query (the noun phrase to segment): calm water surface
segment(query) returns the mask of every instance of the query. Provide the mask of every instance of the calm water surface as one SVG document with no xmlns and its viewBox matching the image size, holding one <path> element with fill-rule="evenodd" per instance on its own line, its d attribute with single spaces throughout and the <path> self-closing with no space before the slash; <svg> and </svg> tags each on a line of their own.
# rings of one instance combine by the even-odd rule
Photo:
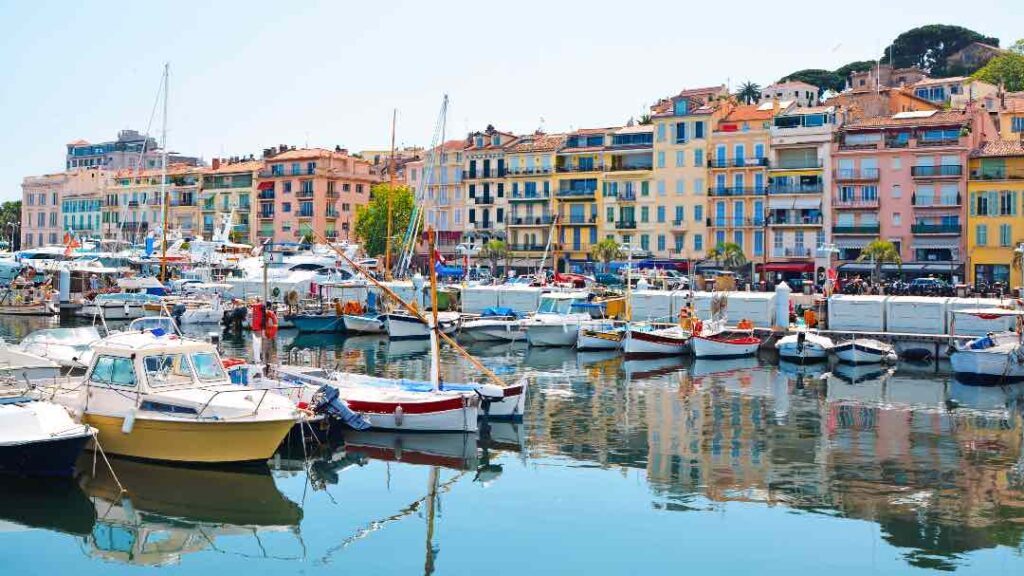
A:
<svg viewBox="0 0 1024 576">
<path fill-rule="evenodd" d="M 617 355 L 501 346 L 473 349 L 497 373 L 529 372 L 534 377 L 523 424 L 495 424 L 487 438 L 453 435 L 358 433 L 332 445 L 283 448 L 268 470 L 204 470 L 113 460 L 115 471 L 130 493 L 122 498 L 108 474 L 83 457 L 81 476 L 73 483 L 3 480 L 0 501 L 0 547 L 4 574 L 134 574 L 164 567 L 161 573 L 204 574 L 360 573 L 365 574 L 575 573 L 622 574 L 643 573 L 892 574 L 952 571 L 968 574 L 1024 574 L 1024 387 L 982 388 L 963 386 L 931 365 L 903 366 L 897 371 L 781 367 L 759 361 L 622 361 Z M 424 376 L 426 343 L 392 343 L 373 337 L 341 339 L 301 336 L 283 330 L 275 353 L 282 358 L 376 374 Z M 0 336 L 14 341 L 49 321 L 0 318 Z M 445 352 L 445 373 L 452 381 L 472 376 L 470 365 Z M 245 353 L 245 339 L 227 337 L 226 355 Z"/>
</svg>

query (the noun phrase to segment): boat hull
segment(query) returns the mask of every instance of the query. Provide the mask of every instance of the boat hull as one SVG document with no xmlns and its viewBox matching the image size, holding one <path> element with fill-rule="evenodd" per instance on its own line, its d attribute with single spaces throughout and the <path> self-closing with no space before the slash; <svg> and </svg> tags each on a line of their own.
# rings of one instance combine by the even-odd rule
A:
<svg viewBox="0 0 1024 576">
<path fill-rule="evenodd" d="M 84 305 L 75 315 L 91 318 L 100 316 L 107 320 L 128 320 L 140 318 L 144 316 L 146 312 L 143 303 L 129 303 L 127 307 L 122 303 L 111 303 L 96 304 L 94 303 Z"/>
<path fill-rule="evenodd" d="M 288 317 L 294 326 L 299 332 L 306 333 L 340 333 L 345 331 L 345 323 L 343 317 L 330 315 L 295 315 Z"/>
<path fill-rule="evenodd" d="M 761 343 L 759 339 L 753 337 L 726 339 L 707 338 L 694 336 L 692 342 L 695 358 L 719 359 L 738 358 L 756 355 Z"/>
<path fill-rule="evenodd" d="M 680 355 L 686 353 L 688 341 L 680 338 L 674 338 L 652 332 L 629 329 L 622 342 L 623 350 L 627 357 L 646 357 Z"/>
<path fill-rule="evenodd" d="M 398 340 L 407 339 L 426 339 L 430 337 L 430 332 L 426 324 L 415 317 L 409 316 L 391 314 L 383 315 L 383 319 L 384 326 L 389 338 Z M 439 323 L 442 332 L 449 334 L 455 329 L 456 323 L 441 321 Z"/>
<path fill-rule="evenodd" d="M 381 334 L 386 332 L 383 322 L 379 316 L 344 315 L 343 320 L 344 330 L 349 333 L 358 334 Z"/>
<path fill-rule="evenodd" d="M 83 421 L 99 430 L 98 438 L 104 452 L 135 458 L 182 463 L 212 464 L 263 461 L 270 458 L 296 422 L 292 419 L 232 422 L 226 421 L 213 422 L 209 421 L 163 420 L 144 418 L 136 418 L 129 434 L 122 433 L 124 417 L 86 414 Z"/>
<path fill-rule="evenodd" d="M 0 445 L 0 473 L 29 476 L 70 477 L 74 475 L 76 461 L 85 447 L 92 438 L 91 432 L 78 435 L 52 438 L 37 441 Z"/>
<path fill-rule="evenodd" d="M 957 379 L 962 382 L 975 384 L 992 385 L 1024 381 L 1024 365 L 1017 362 L 1014 354 L 997 353 L 974 350 L 958 350 L 951 355 L 950 362 L 952 370 Z"/>
<path fill-rule="evenodd" d="M 552 347 L 570 347 L 575 346 L 577 338 L 578 327 L 578 323 L 571 322 L 567 322 L 562 324 L 530 324 L 525 327 L 526 339 L 531 346 Z"/>
<path fill-rule="evenodd" d="M 359 413 L 370 424 L 370 428 L 381 430 L 449 432 L 474 432 L 478 430 L 479 407 L 458 397 L 454 398 L 449 408 L 440 407 L 438 402 L 411 403 L 407 402 L 376 402 L 357 399 L 350 396 L 346 397 L 346 389 L 340 388 L 341 395 L 352 410 Z"/>
<path fill-rule="evenodd" d="M 836 345 L 833 350 L 838 360 L 843 363 L 856 365 L 863 364 L 877 364 L 882 363 L 891 351 L 876 348 L 862 345 L 855 342 L 847 342 Z"/>
<path fill-rule="evenodd" d="M 577 349 L 586 351 L 607 350 L 616 350 L 622 347 L 622 343 L 624 336 L 622 330 L 592 330 L 584 328 L 580 328 L 577 335 Z"/>
<path fill-rule="evenodd" d="M 780 359 L 797 364 L 823 362 L 827 360 L 828 356 L 828 350 L 818 345 L 811 343 L 805 343 L 802 349 L 798 349 L 797 344 L 787 344 L 777 348 Z"/>
</svg>

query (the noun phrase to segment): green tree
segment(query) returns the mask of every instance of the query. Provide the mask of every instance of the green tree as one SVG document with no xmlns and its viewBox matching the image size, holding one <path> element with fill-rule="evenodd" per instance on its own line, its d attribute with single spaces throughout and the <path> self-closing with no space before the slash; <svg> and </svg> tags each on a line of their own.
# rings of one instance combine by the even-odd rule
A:
<svg viewBox="0 0 1024 576">
<path fill-rule="evenodd" d="M 974 42 L 979 42 L 995 46 L 999 46 L 999 39 L 985 36 L 972 30 L 958 26 L 938 24 L 933 24 L 912 29 L 900 34 L 885 50 L 881 61 L 892 64 L 894 68 L 901 68 L 915 66 L 936 77 L 949 76 L 947 62 L 948 57 Z"/>
<path fill-rule="evenodd" d="M 1013 43 L 1008 49 L 1010 52 L 1021 55 L 1024 55 L 1024 38 L 1022 38 Z"/>
<path fill-rule="evenodd" d="M 846 79 L 829 70 L 817 69 L 805 69 L 792 73 L 778 81 L 781 82 L 792 80 L 805 82 L 819 87 L 819 95 L 826 90 L 831 90 L 838 92 L 844 88 Z"/>
<path fill-rule="evenodd" d="M 761 95 L 761 88 L 758 84 L 748 81 L 740 85 L 739 90 L 736 94 L 737 98 L 747 104 L 754 104 L 760 101 Z"/>
<path fill-rule="evenodd" d="M 21 204 L 21 200 L 18 201 L 11 201 L 0 203 L 0 238 L 4 241 L 14 240 L 11 246 L 7 246 L 10 250 L 20 249 Z"/>
<path fill-rule="evenodd" d="M 605 238 L 596 243 L 591 249 L 591 256 L 595 259 L 601 261 L 604 265 L 604 270 L 608 270 L 609 265 L 611 261 L 622 257 L 622 251 L 617 241 L 611 238 Z"/>
<path fill-rule="evenodd" d="M 872 274 L 873 281 L 881 278 L 881 268 L 884 263 L 895 263 L 901 268 L 902 263 L 899 252 L 891 241 L 876 239 L 863 248 L 858 258 L 859 262 L 874 261 L 874 268 Z"/>
<path fill-rule="evenodd" d="M 1007 91 L 1017 91 L 1024 90 L 1024 56 L 1013 53 L 1007 53 L 991 59 L 987 64 L 972 75 L 973 78 L 996 85 L 1004 84 Z"/>
<path fill-rule="evenodd" d="M 356 209 L 355 233 L 360 240 L 367 254 L 374 257 L 382 256 L 386 250 L 388 198 L 390 192 L 392 200 L 392 256 L 396 253 L 400 239 L 403 237 L 411 219 L 414 203 L 413 193 L 408 187 L 400 186 L 390 190 L 389 184 L 381 183 L 371 187 L 369 203 Z"/>
<path fill-rule="evenodd" d="M 638 121 L 638 125 L 650 125 L 653 123 L 651 115 L 648 113 L 646 113 L 641 115 Z"/>
<path fill-rule="evenodd" d="M 504 241 L 496 239 L 491 239 L 482 247 L 481 256 L 489 260 L 492 275 L 496 275 L 497 271 L 497 265 L 499 260 L 506 258 L 508 251 L 506 243 Z"/>
<path fill-rule="evenodd" d="M 715 261 L 717 265 L 723 266 L 729 269 L 735 269 L 745 264 L 747 260 L 743 252 L 742 247 L 735 243 L 728 242 L 719 244 L 707 252 L 707 258 Z"/>
<path fill-rule="evenodd" d="M 855 61 L 847 64 L 836 69 L 833 73 L 845 82 L 849 77 L 851 73 L 858 72 L 862 72 L 874 68 L 877 64 L 877 62 L 873 60 L 866 60 L 862 61 Z"/>
</svg>

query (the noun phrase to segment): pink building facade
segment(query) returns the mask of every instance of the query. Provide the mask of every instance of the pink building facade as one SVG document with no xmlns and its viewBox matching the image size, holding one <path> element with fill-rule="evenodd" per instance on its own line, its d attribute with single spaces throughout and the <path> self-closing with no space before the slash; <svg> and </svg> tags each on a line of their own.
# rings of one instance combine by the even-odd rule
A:
<svg viewBox="0 0 1024 576">
<path fill-rule="evenodd" d="M 332 241 L 356 240 L 354 231 L 356 208 L 369 202 L 370 186 L 378 180 L 372 173 L 370 163 L 360 158 L 349 155 L 346 150 L 306 149 L 279 150 L 264 158 L 265 166 L 260 172 L 257 184 L 256 237 L 259 242 L 270 239 L 274 242 L 297 242 L 313 232 Z"/>
<path fill-rule="evenodd" d="M 905 277 L 934 276 L 963 281 L 966 250 L 964 228 L 966 220 L 967 156 L 971 149 L 996 133 L 994 123 L 982 109 L 971 108 L 955 111 L 915 111 L 862 119 L 847 123 L 839 131 L 832 147 L 832 239 L 837 249 L 842 273 L 865 273 L 872 267 L 868 262 L 855 263 L 865 245 L 878 238 L 890 241 L 899 249 Z"/>
</svg>

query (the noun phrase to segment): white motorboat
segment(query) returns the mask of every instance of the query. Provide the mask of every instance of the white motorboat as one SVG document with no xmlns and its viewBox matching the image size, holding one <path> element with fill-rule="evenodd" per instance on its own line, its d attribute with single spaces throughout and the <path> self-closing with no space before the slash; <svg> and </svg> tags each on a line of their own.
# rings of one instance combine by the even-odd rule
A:
<svg viewBox="0 0 1024 576">
<path fill-rule="evenodd" d="M 986 309 L 968 309 L 955 311 L 953 315 L 968 315 L 987 320 L 1012 316 L 1016 322 L 1016 330 L 990 334 L 965 342 L 957 342 L 950 358 L 952 369 L 957 378 L 966 382 L 1000 384 L 1024 380 L 1024 340 L 1022 340 L 1022 328 L 1024 328 L 1024 311 L 995 308 Z"/>
<path fill-rule="evenodd" d="M 293 402 L 271 391 L 240 387 L 230 382 L 215 348 L 212 344 L 155 331 L 115 333 L 94 344 L 91 364 L 85 375 L 32 382 L 31 394 L 39 398 L 50 399 L 80 416 L 83 422 L 96 428 L 105 453 L 130 457 L 184 463 L 221 463 L 263 461 L 269 458 L 294 425 L 302 419 Z"/>
<path fill-rule="evenodd" d="M 511 308 L 488 308 L 478 317 L 464 317 L 460 323 L 458 331 L 459 339 L 468 342 L 512 342 L 519 341 L 525 338 L 525 333 L 522 326 L 521 318 Z"/>
<path fill-rule="evenodd" d="M 576 346 L 578 350 L 584 351 L 607 350 L 616 350 L 621 348 L 625 333 L 625 322 L 606 320 L 604 321 L 594 321 L 581 324 L 578 329 Z"/>
<path fill-rule="evenodd" d="M 390 339 L 425 339 L 430 337 L 430 330 L 425 322 L 410 314 L 399 313 L 382 314 L 385 329 Z M 441 331 L 446 334 L 451 334 L 458 328 L 459 312 L 438 312 L 438 321 Z"/>
<path fill-rule="evenodd" d="M 539 308 L 536 313 L 521 322 L 528 342 L 532 346 L 569 347 L 576 345 L 578 330 L 580 325 L 592 319 L 589 311 L 573 311 L 574 305 L 587 303 L 587 292 L 553 292 L 542 295 Z"/>
<path fill-rule="evenodd" d="M 92 355 L 91 345 L 101 339 L 99 331 L 93 326 L 86 327 L 42 329 L 31 333 L 23 339 L 18 346 L 21 350 L 50 360 L 65 368 L 84 368 L 88 366 Z"/>
<path fill-rule="evenodd" d="M 898 359 L 897 355 L 893 346 L 887 343 L 878 340 L 865 338 L 857 338 L 838 343 L 833 347 L 833 351 L 840 362 L 851 364 L 866 364 L 895 363 Z"/>
<path fill-rule="evenodd" d="M 677 325 L 659 324 L 631 324 L 627 327 L 622 344 L 623 350 L 627 357 L 659 356 L 680 355 L 687 352 L 691 334 Z"/>
<path fill-rule="evenodd" d="M 348 333 L 355 334 L 381 334 L 386 333 L 385 323 L 381 315 L 373 313 L 359 315 L 355 314 L 345 314 L 343 317 L 344 330 Z"/>
<path fill-rule="evenodd" d="M 728 334 L 723 332 L 708 336 L 695 334 L 691 340 L 695 358 L 719 359 L 748 357 L 756 355 L 762 341 L 751 334 L 742 335 Z"/>
<path fill-rule="evenodd" d="M 53 378 L 59 375 L 61 370 L 61 365 L 53 360 L 23 350 L 0 340 L 0 370 L 9 375 L 17 382 L 23 382 L 29 380 Z"/>
<path fill-rule="evenodd" d="M 33 476 L 52 476 L 69 477 L 73 475 L 77 457 L 93 437 L 97 431 L 89 426 L 76 423 L 65 408 L 54 403 L 37 400 L 16 394 L 0 396 L 0 473 Z"/>
<path fill-rule="evenodd" d="M 780 359 L 785 361 L 799 364 L 825 361 L 834 345 L 831 339 L 810 331 L 802 330 L 794 334 L 789 335 L 780 339 L 776 344 Z"/>
</svg>

